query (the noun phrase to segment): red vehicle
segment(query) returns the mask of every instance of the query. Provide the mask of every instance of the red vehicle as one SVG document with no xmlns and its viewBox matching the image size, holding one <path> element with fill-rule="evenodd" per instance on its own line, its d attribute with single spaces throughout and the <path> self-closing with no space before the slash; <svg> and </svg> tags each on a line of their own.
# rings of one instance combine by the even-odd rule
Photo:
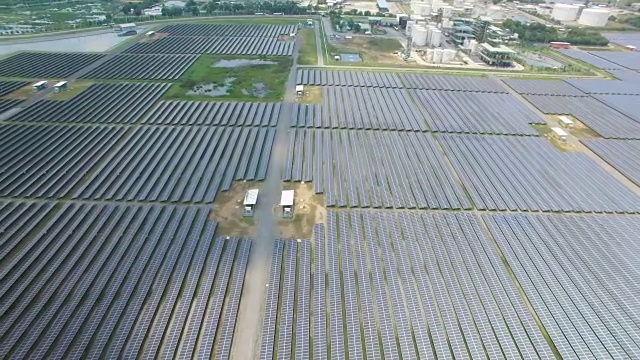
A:
<svg viewBox="0 0 640 360">
<path fill-rule="evenodd" d="M 569 49 L 571 45 L 570 43 L 566 42 L 550 42 L 549 45 L 551 48 L 558 49 Z"/>
</svg>

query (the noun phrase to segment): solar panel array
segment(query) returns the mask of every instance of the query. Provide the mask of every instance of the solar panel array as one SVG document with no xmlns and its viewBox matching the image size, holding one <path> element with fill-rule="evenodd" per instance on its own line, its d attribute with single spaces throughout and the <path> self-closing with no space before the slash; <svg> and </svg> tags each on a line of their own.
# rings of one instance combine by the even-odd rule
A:
<svg viewBox="0 0 640 360">
<path fill-rule="evenodd" d="M 198 349 L 198 356 L 207 357 L 228 352 L 230 338 L 237 314 L 238 295 L 241 291 L 250 243 L 248 239 L 213 239 L 216 223 L 207 221 L 208 209 L 186 207 L 64 204 L 53 210 L 53 204 L 0 203 L 5 211 L 1 212 L 0 221 L 12 218 L 12 223 L 0 235 L 5 256 L 0 267 L 1 279 L 0 357 L 5 358 L 49 358 L 53 359 L 162 357 L 171 358 L 178 354 L 192 354 Z"/>
<path fill-rule="evenodd" d="M 520 94 L 543 95 L 572 96 L 586 96 L 588 95 L 566 82 L 557 80 L 542 80 L 520 79 L 515 79 L 507 78 L 501 80 L 506 84 Z"/>
<path fill-rule="evenodd" d="M 20 105 L 23 101 L 24 100 L 14 99 L 0 99 L 0 114 L 12 108 Z"/>
<path fill-rule="evenodd" d="M 630 118 L 640 123 L 640 97 L 636 95 L 591 95 L 595 98 L 609 107 L 610 107 Z"/>
<path fill-rule="evenodd" d="M 83 178 L 90 168 L 106 157 L 107 153 L 125 136 L 126 129 L 115 127 L 78 127 L 62 126 L 54 127 L 27 125 L 0 125 L 0 196 L 49 198 L 66 196 Z"/>
<path fill-rule="evenodd" d="M 639 81 L 640 79 L 640 71 L 636 71 L 628 70 L 624 69 L 626 70 L 608 70 L 609 73 L 618 79 L 626 82 L 635 81 Z"/>
<path fill-rule="evenodd" d="M 307 240 L 289 240 L 277 239 L 273 250 L 262 330 L 260 353 L 259 359 L 291 359 L 310 358 L 310 314 L 311 292 L 311 242 Z"/>
<path fill-rule="evenodd" d="M 456 180 L 434 138 L 430 134 L 404 132 L 350 131 L 290 129 L 291 139 L 282 180 L 289 181 L 314 181 L 314 192 L 324 193 L 326 206 L 351 207 L 445 209 L 467 209 L 471 206 L 461 186 Z M 425 164 L 425 166 L 413 166 L 413 164 Z"/>
<path fill-rule="evenodd" d="M 51 53 L 29 52 L 21 52 L 17 54 L 4 59 L 0 60 L 0 77 L 7 77 L 32 78 L 66 78 L 93 63 L 103 58 L 106 54 L 86 53 Z"/>
<path fill-rule="evenodd" d="M 27 86 L 30 82 L 22 81 L 0 81 L 0 96 L 4 96 L 13 92 L 23 87 Z"/>
<path fill-rule="evenodd" d="M 471 76 L 467 77 L 423 74 L 403 73 L 398 75 L 406 88 L 414 89 L 431 90 L 463 91 L 478 92 L 506 93 L 507 92 L 502 85 L 498 81 L 491 78 Z"/>
<path fill-rule="evenodd" d="M 632 181 L 640 187 L 640 142 L 636 141 L 600 139 L 583 139 L 581 142 Z"/>
<path fill-rule="evenodd" d="M 323 87 L 323 101 L 321 105 L 297 104 L 293 105 L 292 126 L 308 127 L 363 129 L 405 130 L 422 131 L 427 131 L 421 112 L 425 110 L 420 106 L 412 102 L 406 90 L 400 89 L 353 87 Z"/>
<path fill-rule="evenodd" d="M 543 138 L 460 135 L 438 135 L 456 171 L 477 208 L 483 210 L 595 212 L 635 213 L 640 211 L 640 198 L 585 154 L 558 151 Z"/>
<path fill-rule="evenodd" d="M 71 123 L 136 123 L 145 112 L 149 110 L 171 85 L 167 83 L 102 83 L 93 85 L 71 99 L 63 101 L 55 100 L 41 100 L 32 104 L 12 117 L 11 121 L 38 122 Z"/>
<path fill-rule="evenodd" d="M 277 37 L 281 35 L 288 35 L 296 32 L 297 25 L 244 24 L 202 24 L 185 23 L 181 24 L 174 24 L 166 25 L 155 32 L 162 34 L 167 34 L 172 37 L 236 37 L 239 33 L 244 37 Z"/>
<path fill-rule="evenodd" d="M 152 109 L 141 123 L 148 124 L 182 125 L 233 126 L 276 126 L 282 107 L 281 103 L 234 102 L 217 102 L 209 101 L 205 102 L 191 101 L 161 101 Z"/>
<path fill-rule="evenodd" d="M 150 80 L 174 80 L 179 78 L 197 59 L 198 55 L 141 55 L 119 54 L 84 75 L 81 78 L 92 79 L 127 79 Z"/>
<path fill-rule="evenodd" d="M 337 86 L 360 87 L 398 88 L 403 87 L 398 76 L 393 73 L 354 71 L 333 71 L 309 69 L 299 69 L 297 73 L 296 84 L 318 86 Z"/>
<path fill-rule="evenodd" d="M 529 124 L 543 124 L 544 120 L 510 94 L 471 92 L 461 92 L 418 90 L 413 90 L 411 93 L 417 104 L 421 104 L 421 112 L 426 115 L 427 122 L 432 130 L 440 132 L 504 134 L 530 135 L 537 136 L 538 132 L 533 129 Z"/>
<path fill-rule="evenodd" d="M 635 217 L 631 216 L 491 214 L 483 217 L 524 291 L 562 358 L 631 359 L 640 357 L 640 302 L 637 296 L 640 284 L 636 281 L 640 275 L 639 247 L 636 236 L 640 231 L 640 224 Z"/>
<path fill-rule="evenodd" d="M 316 225 L 314 239 L 314 323 L 312 358 L 384 358 L 426 359 L 441 358 L 553 358 L 553 354 L 481 224 L 480 217 L 466 213 L 430 213 L 395 211 L 327 210 L 325 226 Z M 266 313 L 274 324 L 273 314 L 279 310 L 268 299 Z M 272 352 L 260 359 L 284 358 Z M 286 358 L 309 358 L 296 353 Z M 272 273 L 270 277 L 279 279 L 281 275 Z"/>
<path fill-rule="evenodd" d="M 585 93 L 592 94 L 601 94 L 624 95 L 640 95 L 640 83 L 635 79 L 627 81 L 592 79 L 567 79 L 565 81 Z"/>
<path fill-rule="evenodd" d="M 73 197 L 83 199 L 155 201 L 167 202 L 213 202 L 218 192 L 228 190 L 234 180 L 263 180 L 265 177 L 275 133 L 273 128 L 143 126 L 133 129 L 129 137 L 94 170 L 87 181 L 77 189 Z"/>
<path fill-rule="evenodd" d="M 603 137 L 608 138 L 635 139 L 640 139 L 640 123 L 593 98 L 579 97 L 566 97 L 535 95 L 524 95 L 524 97 L 543 113 L 552 114 L 568 114 L 573 116 Z"/>
<path fill-rule="evenodd" d="M 123 53 L 134 54 L 210 54 L 233 55 L 256 55 L 289 56 L 293 55 L 294 42 L 279 40 L 280 35 L 288 35 L 296 32 L 297 25 L 270 25 L 248 24 L 175 24 L 166 26 L 156 32 L 170 35 L 146 42 L 139 42 L 127 48 Z"/>
<path fill-rule="evenodd" d="M 619 70 L 624 68 L 624 67 L 584 51 L 576 50 L 563 49 L 558 51 L 565 55 L 577 60 L 579 60 L 596 67 L 605 70 Z"/>
<path fill-rule="evenodd" d="M 640 53 L 635 51 L 631 52 L 623 51 L 590 51 L 589 53 L 598 57 L 619 65 L 625 68 L 633 70 L 640 70 Z"/>
</svg>

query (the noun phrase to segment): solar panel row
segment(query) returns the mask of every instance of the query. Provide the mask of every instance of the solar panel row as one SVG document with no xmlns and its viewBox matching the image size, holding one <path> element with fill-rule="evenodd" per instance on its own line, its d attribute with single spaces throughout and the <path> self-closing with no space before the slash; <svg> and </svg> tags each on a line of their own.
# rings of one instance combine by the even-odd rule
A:
<svg viewBox="0 0 640 360">
<path fill-rule="evenodd" d="M 471 207 L 461 186 L 455 179 L 433 137 L 428 134 L 400 132 L 366 132 L 348 131 L 291 129 L 291 136 L 296 138 L 291 142 L 283 176 L 285 180 L 304 181 L 314 180 L 315 193 L 325 193 L 325 201 L 328 206 L 417 208 L 444 209 L 467 209 Z M 416 167 L 410 164 L 430 164 L 430 166 Z"/>
<path fill-rule="evenodd" d="M 634 279 L 638 276 L 638 257 L 628 255 L 637 253 L 638 247 L 635 234 L 640 230 L 636 218 L 627 216 L 602 216 L 499 214 L 482 216 L 483 217 L 543 324 L 563 358 L 637 358 L 640 353 L 640 329 L 637 315 L 640 308 L 640 303 L 634 294 L 639 286 Z"/>
<path fill-rule="evenodd" d="M 281 35 L 288 35 L 295 32 L 297 25 L 245 24 L 202 24 L 184 23 L 182 24 L 174 24 L 166 25 L 158 30 L 157 33 L 167 34 L 168 36 L 185 37 L 213 37 L 217 36 L 222 37 L 232 37 L 241 34 L 247 37 L 277 38 Z"/>
<path fill-rule="evenodd" d="M 41 100 L 32 104 L 16 114 L 9 120 L 22 122 L 85 123 L 136 123 L 143 114 L 147 112 L 171 85 L 167 83 L 103 83 L 101 84 L 94 84 L 71 99 L 65 101 L 53 100 Z"/>
<path fill-rule="evenodd" d="M 85 67 L 103 58 L 106 54 L 88 53 L 58 53 L 20 52 L 15 55 L 0 60 L 0 76 L 5 77 L 39 78 L 44 79 L 58 78 L 60 79 L 68 77 Z"/>
<path fill-rule="evenodd" d="M 424 109 L 410 100 L 408 90 L 400 89 L 341 87 L 322 87 L 323 101 L 321 105 L 297 104 L 293 106 L 292 121 L 292 127 L 342 128 L 357 129 L 405 130 L 422 131 L 427 130 L 422 113 Z"/>
<path fill-rule="evenodd" d="M 52 127 L 29 125 L 0 125 L 0 196 L 11 196 L 47 198 L 66 196 L 76 186 L 93 166 L 101 161 L 106 155 L 125 135 L 126 129 L 106 126 L 102 127 Z"/>
<path fill-rule="evenodd" d="M 316 246 L 326 245 L 324 249 L 315 248 L 316 254 L 327 251 L 328 266 L 320 273 L 321 265 L 315 264 L 314 277 L 326 275 L 328 279 L 327 288 L 317 281 L 313 295 L 320 317 L 314 313 L 314 359 L 318 348 L 340 358 L 390 358 L 509 358 L 552 358 L 553 354 L 507 271 L 477 216 L 469 213 L 433 213 L 354 210 L 328 210 L 326 216 L 326 243 L 322 243 L 315 237 Z M 324 343 L 325 325 L 325 311 L 328 311 L 330 346 Z M 329 302 L 326 308 L 321 304 L 326 295 Z M 322 233 L 321 224 L 315 230 Z M 339 266 L 338 273 L 331 270 Z"/>
<path fill-rule="evenodd" d="M 232 102 L 205 102 L 183 101 L 161 101 L 149 113 L 142 122 L 143 124 L 184 125 L 230 126 L 276 126 L 281 112 L 282 104 L 278 103 Z"/>
<path fill-rule="evenodd" d="M 455 169 L 478 209 L 487 210 L 506 210 L 572 212 L 602 212 L 635 213 L 639 211 L 638 198 L 634 193 L 586 155 L 581 153 L 559 152 L 543 138 L 454 135 L 438 135 Z"/>
<path fill-rule="evenodd" d="M 2 302 L 2 316 L 0 320 L 0 353 L 2 357 L 70 359 L 125 356 L 135 358 L 139 348 L 145 356 L 155 357 L 161 348 L 163 356 L 171 357 L 178 350 L 192 353 L 197 341 L 212 344 L 208 357 L 215 352 L 228 353 L 236 316 L 240 293 L 250 244 L 248 239 L 213 239 L 216 224 L 207 221 L 208 210 L 199 208 L 144 206 L 67 204 L 58 209 L 52 203 L 30 204 L 1 202 L 0 224 L 6 228 L 0 235 L 3 250 L 15 247 L 11 259 L 3 257 L 0 283 Z M 200 301 L 195 292 L 207 287 L 216 289 L 210 301 Z M 216 274 L 220 252 L 224 253 L 220 272 Z M 31 215 L 28 222 L 19 221 L 24 215 Z M 217 324 L 223 318 L 219 333 Z M 233 265 L 234 275 L 229 277 Z M 236 243 L 240 248 L 236 255 Z M 225 300 L 227 292 L 232 295 Z"/>
<path fill-rule="evenodd" d="M 73 198 L 89 199 L 166 201 L 175 202 L 212 202 L 220 190 L 227 191 L 235 179 L 261 180 L 265 177 L 275 130 L 268 128 L 210 127 L 184 127 L 156 126 L 135 128 L 130 135 L 107 159 L 94 169 L 90 179 L 77 189 Z"/>
<path fill-rule="evenodd" d="M 126 54 L 205 54 L 228 55 L 249 55 L 256 56 L 260 55 L 271 56 L 292 56 L 295 42 L 291 41 L 282 41 L 276 38 L 248 37 L 196 37 L 170 36 L 160 38 L 150 42 L 141 42 L 137 43 L 122 52 Z"/>
<path fill-rule="evenodd" d="M 197 59 L 198 55 L 142 55 L 118 54 L 104 63 L 89 72 L 82 75 L 82 78 L 89 79 L 126 79 L 149 80 L 177 80 Z"/>
</svg>

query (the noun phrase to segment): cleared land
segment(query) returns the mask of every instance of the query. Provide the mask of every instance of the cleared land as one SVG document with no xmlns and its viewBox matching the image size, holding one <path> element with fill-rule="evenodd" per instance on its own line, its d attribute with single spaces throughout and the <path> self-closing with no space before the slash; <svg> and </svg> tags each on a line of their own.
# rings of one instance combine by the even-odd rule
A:
<svg viewBox="0 0 640 360">
<path fill-rule="evenodd" d="M 318 61 L 317 46 L 316 42 L 315 29 L 310 29 L 304 28 L 299 30 L 297 36 L 302 38 L 302 43 L 299 54 L 298 64 L 303 65 L 316 65 Z"/>
</svg>

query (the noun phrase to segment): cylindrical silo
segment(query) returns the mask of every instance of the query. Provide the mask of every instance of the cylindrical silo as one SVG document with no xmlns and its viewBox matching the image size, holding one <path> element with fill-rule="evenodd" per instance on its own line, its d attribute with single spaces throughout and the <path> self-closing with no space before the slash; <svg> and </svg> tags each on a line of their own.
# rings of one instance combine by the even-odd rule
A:
<svg viewBox="0 0 640 360">
<path fill-rule="evenodd" d="M 412 32 L 412 28 L 415 24 L 415 21 L 410 21 L 412 20 L 408 21 L 407 20 L 406 26 L 405 35 L 410 36 Z"/>
<path fill-rule="evenodd" d="M 443 49 L 435 49 L 434 52 L 433 63 L 442 63 L 443 53 Z"/>
<path fill-rule="evenodd" d="M 451 49 L 445 49 L 443 52 L 443 56 L 442 63 L 449 63 L 454 61 L 456 53 L 456 51 Z"/>
<path fill-rule="evenodd" d="M 421 26 L 415 26 L 414 29 L 413 41 L 416 46 L 426 46 L 427 42 L 427 29 Z"/>
<path fill-rule="evenodd" d="M 584 9 L 582 12 L 580 17 L 578 21 L 579 24 L 587 26 L 602 27 L 606 26 L 611 13 L 608 9 Z"/>
<path fill-rule="evenodd" d="M 572 5 L 564 4 L 555 4 L 552 11 L 551 15 L 553 19 L 560 21 L 572 21 L 576 20 L 579 8 L 580 7 Z"/>
<path fill-rule="evenodd" d="M 440 30 L 433 30 L 431 36 L 430 40 L 430 44 L 432 47 L 436 47 L 440 46 L 442 37 L 442 34 Z"/>
</svg>

